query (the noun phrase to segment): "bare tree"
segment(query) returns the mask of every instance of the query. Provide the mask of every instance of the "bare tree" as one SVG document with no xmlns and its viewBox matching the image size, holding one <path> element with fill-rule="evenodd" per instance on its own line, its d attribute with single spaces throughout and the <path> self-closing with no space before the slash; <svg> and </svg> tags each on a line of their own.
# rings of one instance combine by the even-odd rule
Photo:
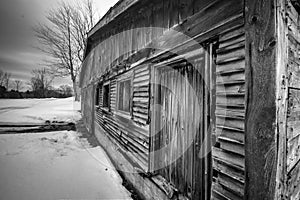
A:
<svg viewBox="0 0 300 200">
<path fill-rule="evenodd" d="M 8 90 L 10 82 L 11 74 L 6 72 L 3 72 L 1 69 L 0 72 L 0 86 L 3 86 Z"/>
<path fill-rule="evenodd" d="M 10 83 L 11 74 L 9 73 L 5 73 L 5 86 L 7 89 L 8 90 Z"/>
<path fill-rule="evenodd" d="M 67 97 L 72 96 L 73 91 L 71 86 L 67 85 L 62 85 L 59 87 L 60 91 L 64 94 L 63 95 Z"/>
<path fill-rule="evenodd" d="M 19 80 L 15 80 L 14 83 L 15 89 L 16 91 L 20 91 L 23 87 L 23 82 Z"/>
<path fill-rule="evenodd" d="M 32 71 L 32 73 L 33 77 L 31 78 L 30 83 L 29 83 L 32 89 L 32 90 L 38 98 L 39 97 L 43 98 L 46 96 L 46 92 L 51 89 L 51 85 L 54 78 L 46 67 L 42 69 L 36 69 Z"/>
<path fill-rule="evenodd" d="M 53 58 L 48 65 L 51 66 L 55 74 L 61 76 L 69 76 L 72 80 L 75 97 L 75 100 L 79 100 L 78 90 L 76 85 L 79 72 L 80 72 L 80 68 L 84 58 L 84 52 L 87 35 L 87 33 L 93 26 L 94 12 L 92 0 L 85 0 L 84 6 L 62 3 L 60 5 L 57 9 L 53 9 L 48 13 L 47 18 L 49 23 L 39 24 L 33 28 L 42 46 L 39 48 Z"/>
<path fill-rule="evenodd" d="M 1 69 L 0 72 L 0 86 L 4 86 L 4 73 Z"/>
</svg>

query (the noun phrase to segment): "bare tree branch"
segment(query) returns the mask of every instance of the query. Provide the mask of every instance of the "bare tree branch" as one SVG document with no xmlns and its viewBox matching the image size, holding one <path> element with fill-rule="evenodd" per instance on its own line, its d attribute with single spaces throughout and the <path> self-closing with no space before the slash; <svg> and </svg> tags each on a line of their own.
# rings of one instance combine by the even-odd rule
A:
<svg viewBox="0 0 300 200">
<path fill-rule="evenodd" d="M 75 97 L 79 97 L 77 93 L 76 84 L 81 65 L 84 59 L 84 52 L 87 36 L 87 32 L 94 26 L 95 13 L 92 0 L 84 0 L 84 4 L 79 4 L 75 5 L 62 2 L 58 8 L 50 10 L 47 16 L 48 23 L 43 24 L 39 23 L 34 27 L 35 34 L 37 37 L 41 45 L 37 48 L 52 57 L 52 60 L 47 62 L 45 65 L 51 67 L 51 73 L 61 76 L 69 76 L 73 83 Z"/>
</svg>

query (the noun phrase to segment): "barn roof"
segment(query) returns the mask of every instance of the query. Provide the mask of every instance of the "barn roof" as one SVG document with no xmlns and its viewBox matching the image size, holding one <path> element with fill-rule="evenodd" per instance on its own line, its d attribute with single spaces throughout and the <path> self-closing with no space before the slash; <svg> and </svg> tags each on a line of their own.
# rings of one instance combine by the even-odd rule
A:
<svg viewBox="0 0 300 200">
<path fill-rule="evenodd" d="M 99 30 L 99 29 L 115 19 L 118 16 L 130 7 L 139 1 L 141 0 L 119 0 L 114 6 L 109 9 L 109 10 L 98 22 L 88 33 L 88 37 L 90 37 Z"/>
</svg>

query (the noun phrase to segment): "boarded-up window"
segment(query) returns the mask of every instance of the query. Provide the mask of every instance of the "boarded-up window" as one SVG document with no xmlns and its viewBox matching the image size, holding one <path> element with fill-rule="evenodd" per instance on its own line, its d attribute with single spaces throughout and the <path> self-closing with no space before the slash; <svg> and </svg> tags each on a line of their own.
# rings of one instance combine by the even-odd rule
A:
<svg viewBox="0 0 300 200">
<path fill-rule="evenodd" d="M 130 112 L 130 108 L 131 92 L 131 80 L 129 79 L 130 80 L 120 81 L 118 84 L 118 109 L 119 111 L 128 112 L 128 113 Z"/>
<path fill-rule="evenodd" d="M 100 103 L 99 99 L 100 100 L 99 96 L 100 94 L 100 89 L 98 85 L 96 89 L 95 102 L 95 106 L 96 104 L 98 106 Z"/>
<path fill-rule="evenodd" d="M 109 92 L 109 84 L 107 84 L 103 86 L 103 107 L 105 108 L 109 108 L 110 103 Z"/>
</svg>

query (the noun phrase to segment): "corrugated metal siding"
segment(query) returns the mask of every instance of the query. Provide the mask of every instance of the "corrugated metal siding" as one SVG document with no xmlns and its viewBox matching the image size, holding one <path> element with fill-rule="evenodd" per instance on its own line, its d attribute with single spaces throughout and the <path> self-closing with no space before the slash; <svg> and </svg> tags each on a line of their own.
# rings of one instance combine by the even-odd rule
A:
<svg viewBox="0 0 300 200">
<path fill-rule="evenodd" d="M 213 199 L 243 199 L 244 194 L 245 174 L 245 131 L 244 127 L 245 123 L 245 37 L 244 28 L 240 27 L 221 36 L 219 40 L 219 46 L 217 50 L 216 67 L 216 108 L 215 112 L 216 118 L 216 143 L 213 149 L 213 167 L 214 171 L 213 184 Z"/>
</svg>

